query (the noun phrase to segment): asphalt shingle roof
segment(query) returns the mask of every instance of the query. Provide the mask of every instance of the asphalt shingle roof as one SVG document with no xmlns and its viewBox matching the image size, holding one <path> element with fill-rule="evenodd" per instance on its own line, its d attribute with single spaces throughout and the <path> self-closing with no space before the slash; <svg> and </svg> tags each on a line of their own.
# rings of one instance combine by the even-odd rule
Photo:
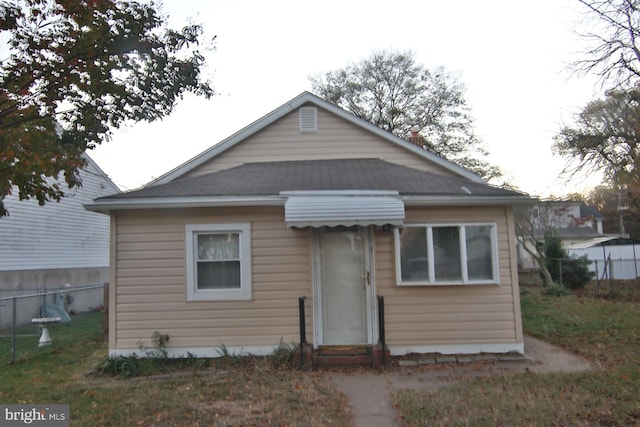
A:
<svg viewBox="0 0 640 427">
<path fill-rule="evenodd" d="M 356 159 L 316 160 L 249 163 L 225 170 L 195 177 L 178 179 L 165 184 L 147 187 L 142 189 L 110 196 L 109 199 L 172 197 L 223 196 L 265 196 L 278 195 L 283 191 L 352 190 L 388 190 L 397 191 L 402 195 L 465 196 L 484 196 L 489 197 L 522 196 L 522 194 L 461 178 L 451 177 L 406 167 L 378 159 L 364 158 Z"/>
</svg>

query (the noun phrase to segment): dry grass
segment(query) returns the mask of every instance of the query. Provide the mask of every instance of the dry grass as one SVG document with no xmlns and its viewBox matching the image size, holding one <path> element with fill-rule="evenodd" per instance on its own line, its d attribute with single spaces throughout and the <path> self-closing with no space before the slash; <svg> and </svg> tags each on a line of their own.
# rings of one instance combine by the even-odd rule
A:
<svg viewBox="0 0 640 427">
<path fill-rule="evenodd" d="M 581 296 L 552 297 L 542 295 L 540 286 L 523 286 L 521 299 L 525 332 L 585 356 L 604 368 L 593 372 L 544 374 L 515 374 L 502 377 L 481 378 L 460 383 L 435 391 L 403 391 L 395 394 L 396 406 L 408 426 L 448 426 L 459 425 L 500 426 L 543 425 L 593 426 L 607 425 L 612 426 L 640 425 L 640 367 L 638 363 L 640 352 L 640 304 L 636 303 L 640 289 L 632 284 L 624 286 L 628 293 L 623 297 L 612 295 L 604 299 L 590 298 L 588 287 Z"/>
<path fill-rule="evenodd" d="M 191 364 L 158 371 L 167 374 L 161 378 L 86 377 L 85 373 L 103 360 L 107 348 L 100 336 L 100 318 L 98 313 L 68 325 L 56 325 L 54 347 L 33 350 L 27 353 L 14 365 L 3 365 L 0 386 L 0 401 L 4 403 L 70 403 L 73 426 L 113 425 L 164 426 L 176 425 L 193 426 L 301 426 L 350 425 L 350 416 L 346 398 L 334 388 L 328 376 L 321 373 L 305 373 L 263 358 L 243 359 L 230 357 L 221 361 Z M 640 291 L 632 284 L 616 287 L 620 291 L 598 299 L 590 297 L 592 289 L 586 288 L 579 296 L 553 297 L 542 295 L 540 286 L 523 286 L 521 299 L 525 332 L 588 357 L 603 368 L 597 371 L 573 374 L 514 374 L 502 377 L 456 378 L 451 385 L 432 391 L 402 391 L 395 394 L 396 407 L 408 426 L 509 425 L 640 425 L 640 368 L 637 361 L 640 350 L 640 305 L 636 301 Z"/>
<path fill-rule="evenodd" d="M 298 371 L 271 359 L 229 357 L 215 362 L 174 364 L 168 369 L 158 369 L 164 374 L 159 378 L 140 377 L 124 379 L 116 376 L 87 376 L 88 371 L 102 364 L 107 350 L 100 333 L 101 314 L 77 316 L 70 324 L 56 325 L 51 331 L 55 344 L 45 348 L 37 348 L 37 337 L 29 337 L 25 345 L 33 348 L 32 352 L 23 352 L 15 365 L 2 365 L 2 380 L 0 384 L 0 403 L 27 403 L 70 404 L 72 426 L 325 426 L 350 426 L 350 414 L 344 396 L 337 391 L 326 376 Z"/>
<path fill-rule="evenodd" d="M 268 363 L 258 362 L 252 365 L 243 364 L 230 370 L 219 371 L 211 370 L 202 375 L 193 375 L 171 379 L 164 378 L 160 380 L 149 379 L 103 380 L 77 383 L 85 390 L 80 393 L 92 400 L 87 406 L 92 408 L 90 413 L 79 413 L 74 420 L 74 425 L 134 425 L 149 426 L 156 425 L 215 426 L 321 426 L 330 425 L 345 426 L 350 424 L 349 414 L 343 398 L 323 376 L 274 367 Z"/>
</svg>

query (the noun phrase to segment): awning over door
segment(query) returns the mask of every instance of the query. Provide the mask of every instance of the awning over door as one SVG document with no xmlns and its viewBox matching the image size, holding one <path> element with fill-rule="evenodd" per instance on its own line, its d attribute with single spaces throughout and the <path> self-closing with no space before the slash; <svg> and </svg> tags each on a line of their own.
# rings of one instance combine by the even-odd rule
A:
<svg viewBox="0 0 640 427">
<path fill-rule="evenodd" d="M 307 227 L 369 225 L 402 225 L 405 217 L 404 204 L 398 197 L 398 193 L 386 191 L 380 192 L 323 192 L 284 192 L 280 194 L 288 196 L 285 206 L 285 220 L 288 227 Z"/>
</svg>

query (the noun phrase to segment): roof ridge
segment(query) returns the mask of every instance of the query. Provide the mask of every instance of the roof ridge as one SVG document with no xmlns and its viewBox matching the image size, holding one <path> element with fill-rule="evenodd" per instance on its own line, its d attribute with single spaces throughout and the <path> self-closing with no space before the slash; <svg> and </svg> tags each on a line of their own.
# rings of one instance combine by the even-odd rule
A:
<svg viewBox="0 0 640 427">
<path fill-rule="evenodd" d="M 478 175 L 432 152 L 419 147 L 357 116 L 352 113 L 309 92 L 305 91 L 228 137 L 210 147 L 196 156 L 150 182 L 145 187 L 168 183 L 182 176 L 227 150 L 289 113 L 306 104 L 311 103 L 332 113 L 352 123 L 373 133 L 386 140 L 420 156 L 460 176 L 476 182 L 485 182 Z"/>
</svg>

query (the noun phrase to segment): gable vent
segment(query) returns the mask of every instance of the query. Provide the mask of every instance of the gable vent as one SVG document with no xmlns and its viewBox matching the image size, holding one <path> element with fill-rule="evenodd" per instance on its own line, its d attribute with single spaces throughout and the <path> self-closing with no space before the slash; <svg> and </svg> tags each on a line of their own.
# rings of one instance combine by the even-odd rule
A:
<svg viewBox="0 0 640 427">
<path fill-rule="evenodd" d="M 300 120 L 299 126 L 300 132 L 317 132 L 318 128 L 317 109 L 316 107 L 301 107 L 299 116 Z"/>
</svg>

